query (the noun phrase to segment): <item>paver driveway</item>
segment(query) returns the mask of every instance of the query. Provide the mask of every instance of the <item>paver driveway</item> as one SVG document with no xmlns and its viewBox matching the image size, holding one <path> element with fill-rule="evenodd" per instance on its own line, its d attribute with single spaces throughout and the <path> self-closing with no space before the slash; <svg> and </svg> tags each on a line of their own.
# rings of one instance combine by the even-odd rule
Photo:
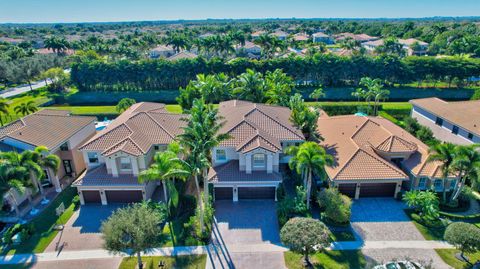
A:
<svg viewBox="0 0 480 269">
<path fill-rule="evenodd" d="M 80 208 L 70 219 L 66 224 L 63 231 L 59 233 L 46 249 L 47 252 L 56 251 L 56 245 L 63 246 L 62 250 L 77 250 L 98 249 L 102 248 L 103 239 L 101 239 L 100 230 L 101 223 L 109 217 L 113 211 L 122 205 L 109 205 L 105 206 L 97 205 L 85 205 Z"/>
<path fill-rule="evenodd" d="M 249 200 L 237 202 L 225 201 L 217 201 L 215 204 L 215 214 L 216 220 L 212 234 L 212 245 L 209 249 L 209 259 L 207 263 L 207 268 L 232 268 L 241 269 L 245 268 L 280 269 L 285 268 L 282 251 L 275 250 L 280 244 L 278 224 L 275 207 L 275 202 L 270 200 Z"/>
<path fill-rule="evenodd" d="M 405 207 L 404 203 L 391 198 L 362 198 L 353 202 L 352 209 L 351 223 L 353 228 L 361 240 L 380 241 L 392 241 L 397 240 L 401 241 L 408 240 L 424 240 L 423 237 L 410 220 L 403 210 Z"/>
</svg>

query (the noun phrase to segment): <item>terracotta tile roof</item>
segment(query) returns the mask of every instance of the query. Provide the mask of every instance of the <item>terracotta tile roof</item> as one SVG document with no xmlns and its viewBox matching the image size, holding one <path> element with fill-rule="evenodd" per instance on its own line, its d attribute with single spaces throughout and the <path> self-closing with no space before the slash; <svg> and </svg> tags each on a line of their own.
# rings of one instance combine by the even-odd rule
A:
<svg viewBox="0 0 480 269">
<path fill-rule="evenodd" d="M 154 48 L 150 50 L 152 51 L 155 52 L 174 51 L 174 48 L 172 46 L 166 45 L 159 45 Z"/>
<path fill-rule="evenodd" d="M 268 173 L 265 171 L 252 171 L 252 173 L 248 174 L 244 171 L 240 171 L 238 161 L 230 161 L 226 163 L 209 169 L 208 177 L 209 181 L 217 183 L 227 182 L 259 182 L 257 181 L 266 182 L 270 181 L 273 182 L 277 182 L 282 180 L 281 174 L 277 172 Z"/>
<path fill-rule="evenodd" d="M 199 56 L 191 52 L 185 51 L 181 51 L 183 52 L 180 52 L 167 58 L 167 60 L 173 61 L 183 59 L 193 59 L 198 57 Z"/>
<path fill-rule="evenodd" d="M 281 151 L 281 141 L 286 140 L 303 140 L 305 139 L 300 130 L 293 126 L 289 119 L 291 112 L 288 108 L 276 106 L 271 106 L 263 104 L 257 104 L 245 101 L 235 100 L 221 102 L 219 106 L 219 114 L 224 118 L 225 124 L 219 132 L 231 134 L 232 138 L 222 142 L 222 146 L 232 146 L 237 148 L 237 150 L 245 152 L 258 148 L 263 148 L 270 151 L 275 152 Z"/>
<path fill-rule="evenodd" d="M 480 135 L 480 100 L 464 101 L 448 102 L 435 97 L 433 98 L 415 99 L 410 101 L 410 103 L 423 109 L 469 131 L 478 135 Z"/>
<path fill-rule="evenodd" d="M 93 137 L 80 148 L 82 150 L 89 150 L 102 151 L 103 155 L 107 156 L 121 151 L 134 156 L 139 156 L 147 153 L 152 146 L 158 144 L 169 144 L 182 132 L 182 128 L 187 124 L 181 119 L 188 116 L 181 114 L 173 114 L 166 112 L 164 104 L 143 102 L 144 103 L 138 103 L 132 106 L 123 113 L 106 128 Z"/>
<path fill-rule="evenodd" d="M 368 117 L 350 115 L 346 116 L 322 117 L 318 119 L 318 131 L 324 139 L 321 143 L 335 158 L 335 167 L 327 167 L 327 174 L 331 180 L 394 179 L 402 179 L 407 180 L 408 176 L 392 162 L 380 156 L 377 151 L 393 153 L 412 153 L 410 157 L 402 163 L 405 168 L 417 176 L 440 177 L 438 171 L 440 166 L 438 162 L 427 162 L 428 155 L 428 146 L 395 124 L 381 117 Z"/>
<path fill-rule="evenodd" d="M 96 120 L 96 117 L 75 116 L 71 116 L 69 111 L 59 110 L 44 109 L 15 121 L 0 128 L 0 139 L 2 140 L 8 137 L 35 146 L 45 146 L 50 149 L 58 147 L 79 131 Z"/>
<path fill-rule="evenodd" d="M 108 173 L 105 165 L 101 165 L 92 169 L 88 169 L 86 173 L 83 177 L 79 177 L 73 184 L 75 186 L 114 186 L 118 185 L 123 186 L 144 186 L 138 182 L 138 178 L 132 174 L 122 174 L 116 177 Z"/>
</svg>

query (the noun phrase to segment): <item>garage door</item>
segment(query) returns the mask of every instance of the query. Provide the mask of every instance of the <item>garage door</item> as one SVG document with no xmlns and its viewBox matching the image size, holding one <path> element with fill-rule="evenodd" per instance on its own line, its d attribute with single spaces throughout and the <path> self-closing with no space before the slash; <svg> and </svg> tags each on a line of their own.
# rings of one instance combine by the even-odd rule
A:
<svg viewBox="0 0 480 269">
<path fill-rule="evenodd" d="M 360 197 L 393 197 L 395 192 L 396 184 L 397 183 L 364 183 L 366 184 L 361 184 L 360 195 Z"/>
<path fill-rule="evenodd" d="M 82 193 L 84 200 L 85 203 L 101 203 L 101 199 L 100 192 L 98 191 L 87 191 L 83 190 Z"/>
<path fill-rule="evenodd" d="M 275 199 L 275 187 L 239 187 L 238 189 L 238 193 L 239 199 Z"/>
<path fill-rule="evenodd" d="M 110 190 L 105 192 L 107 200 L 107 203 L 129 203 L 140 202 L 143 200 L 142 191 L 136 190 Z"/>
<path fill-rule="evenodd" d="M 233 189 L 230 187 L 215 187 L 215 200 L 232 200 L 233 198 Z"/>
<path fill-rule="evenodd" d="M 349 183 L 350 184 L 339 184 L 338 187 L 339 192 L 343 194 L 352 198 L 356 195 L 355 194 L 356 185 L 354 182 L 353 184 Z"/>
</svg>

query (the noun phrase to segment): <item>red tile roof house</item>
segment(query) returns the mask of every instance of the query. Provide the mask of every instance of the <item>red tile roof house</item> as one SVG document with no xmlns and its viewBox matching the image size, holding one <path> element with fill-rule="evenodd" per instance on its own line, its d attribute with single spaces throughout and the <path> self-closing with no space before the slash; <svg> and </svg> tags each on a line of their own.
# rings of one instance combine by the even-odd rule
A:
<svg viewBox="0 0 480 269">
<path fill-rule="evenodd" d="M 289 157 L 284 154 L 285 148 L 302 143 L 305 139 L 300 130 L 293 126 L 289 119 L 291 112 L 288 108 L 261 104 L 257 104 L 245 101 L 233 100 L 220 103 L 219 108 L 219 114 L 225 119 L 225 124 L 219 132 L 230 134 L 232 137 L 213 149 L 212 156 L 213 167 L 209 171 L 208 178 L 214 188 L 214 200 L 226 199 L 237 201 L 241 199 L 276 199 L 276 189 L 282 180 L 282 176 L 279 170 L 280 165 L 288 163 Z"/>
<path fill-rule="evenodd" d="M 186 123 L 183 119 L 187 115 L 179 114 L 172 114 L 166 111 L 164 104 L 143 102 L 133 105 L 113 121 L 109 126 L 98 133 L 80 147 L 88 167 L 85 175 L 72 184 L 78 188 L 81 204 L 96 203 L 105 205 L 109 203 L 129 203 L 150 199 L 160 182 L 138 183 L 138 174 L 149 167 L 156 152 L 164 150 L 181 132 Z"/>
<path fill-rule="evenodd" d="M 438 98 L 424 98 L 420 99 L 409 100 L 413 107 L 411 112 L 411 116 L 416 119 L 421 124 L 431 129 L 435 137 L 441 141 L 464 145 L 476 143 L 480 143 L 480 100 L 464 101 L 448 102 Z"/>
<path fill-rule="evenodd" d="M 50 154 L 56 154 L 61 160 L 60 167 L 56 175 L 50 170 L 46 170 L 46 180 L 52 183 L 56 191 L 60 192 L 63 186 L 68 185 L 64 180 L 74 178 L 82 173 L 86 168 L 83 156 L 78 149 L 79 146 L 95 134 L 95 117 L 75 116 L 70 115 L 70 111 L 44 109 L 15 121 L 0 128 L 0 151 L 15 151 L 32 150 L 39 146 L 44 146 L 48 148 Z M 17 205 L 23 202 L 28 197 L 24 194 L 22 197 L 18 196 Z"/>
<path fill-rule="evenodd" d="M 427 161 L 429 155 L 428 146 L 395 124 L 381 117 L 372 117 L 349 115 L 333 117 L 323 116 L 318 120 L 318 132 L 325 139 L 320 143 L 335 159 L 335 165 L 326 169 L 330 185 L 338 187 L 339 191 L 356 199 L 363 197 L 395 197 L 403 189 L 411 189 L 443 191 L 443 177 L 440 163 Z M 447 191 L 454 187 L 457 177 L 448 177 Z"/>
</svg>

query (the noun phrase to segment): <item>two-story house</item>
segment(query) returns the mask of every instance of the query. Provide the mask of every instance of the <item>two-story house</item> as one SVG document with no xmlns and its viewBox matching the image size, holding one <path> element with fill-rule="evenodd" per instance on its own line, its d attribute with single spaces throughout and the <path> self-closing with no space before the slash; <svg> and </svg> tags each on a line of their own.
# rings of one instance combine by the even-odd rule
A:
<svg viewBox="0 0 480 269">
<path fill-rule="evenodd" d="M 428 161 L 429 147 L 397 125 L 383 118 L 351 115 L 329 117 L 323 114 L 318 121 L 318 132 L 324 139 L 320 144 L 326 148 L 328 153 L 334 156 L 335 162 L 334 166 L 325 168 L 331 186 L 338 187 L 339 191 L 356 199 L 363 197 L 396 197 L 401 190 L 417 189 L 422 190 L 432 189 L 439 192 L 443 190 L 443 175 L 441 169 L 441 163 Z M 457 180 L 455 176 L 449 175 L 446 190 L 451 191 Z"/>
<path fill-rule="evenodd" d="M 449 102 L 436 98 L 426 98 L 422 99 L 416 99 L 409 101 L 413 105 L 411 116 L 416 119 L 421 124 L 431 129 L 435 137 L 441 141 L 464 145 L 476 143 L 480 143 L 480 100 Z"/>
<path fill-rule="evenodd" d="M 81 204 L 92 203 L 100 203 L 104 205 L 111 203 L 129 203 L 150 199 L 160 182 L 151 182 L 139 183 L 138 178 L 139 173 L 149 167 L 156 152 L 165 150 L 170 143 L 182 132 L 186 122 L 182 120 L 186 115 L 168 113 L 164 104 L 143 102 L 135 104 L 125 111 L 108 126 L 80 147 L 88 167 L 85 175 L 73 183 L 77 188 Z"/>
<path fill-rule="evenodd" d="M 95 117 L 75 116 L 70 115 L 70 111 L 58 110 L 44 109 L 35 113 L 26 116 L 8 124 L 0 128 L 0 151 L 6 152 L 11 151 L 21 152 L 27 150 L 33 150 L 39 146 L 45 146 L 48 150 L 48 154 L 56 154 L 61 160 L 59 169 L 55 174 L 53 170 L 46 169 L 42 183 L 51 183 L 57 192 L 61 192 L 64 187 L 68 186 L 67 179 L 74 178 L 82 173 L 86 168 L 82 153 L 78 149 L 79 146 L 95 134 Z M 14 202 L 10 200 L 11 206 L 17 206 L 26 201 L 29 191 L 23 195 L 17 194 Z"/>
<path fill-rule="evenodd" d="M 220 132 L 229 134 L 231 138 L 223 142 L 217 147 L 213 149 L 212 156 L 213 167 L 209 170 L 208 179 L 214 187 L 214 196 L 215 200 L 226 199 L 237 201 L 241 199 L 276 199 L 276 189 L 282 180 L 280 165 L 288 163 L 289 157 L 284 154 L 286 147 L 301 144 L 305 139 L 301 131 L 292 124 L 289 119 L 291 112 L 288 108 L 248 102 L 247 101 L 231 100 L 219 104 L 219 113 L 224 119 L 225 123 Z"/>
</svg>

